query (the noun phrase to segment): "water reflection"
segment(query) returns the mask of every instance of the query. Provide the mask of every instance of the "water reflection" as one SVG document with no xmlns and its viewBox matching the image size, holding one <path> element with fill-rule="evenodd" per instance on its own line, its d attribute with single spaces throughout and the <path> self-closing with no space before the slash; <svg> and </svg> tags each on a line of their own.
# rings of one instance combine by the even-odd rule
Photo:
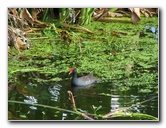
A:
<svg viewBox="0 0 166 128">
<path fill-rule="evenodd" d="M 118 109 L 132 106 L 132 105 L 146 100 L 154 96 L 154 94 L 139 94 L 137 93 L 137 89 L 134 89 L 129 91 L 125 91 L 119 90 L 118 86 L 110 83 L 98 83 L 94 86 L 92 86 L 84 88 L 73 88 L 69 85 L 70 81 L 62 81 L 58 83 L 53 82 L 49 84 L 49 82 L 42 85 L 39 85 L 35 87 L 33 86 L 29 86 L 29 88 L 25 88 L 24 91 L 26 91 L 29 89 L 33 89 L 33 91 L 28 91 L 30 96 L 26 96 L 26 100 L 24 95 L 20 95 L 20 93 L 17 93 L 17 97 L 19 97 L 18 101 L 23 101 L 27 103 L 31 103 L 32 105 L 9 104 L 9 110 L 14 116 L 19 117 L 25 114 L 25 117 L 30 120 L 38 120 L 42 119 L 47 120 L 73 120 L 78 116 L 71 113 L 64 112 L 55 110 L 38 107 L 33 106 L 33 104 L 38 103 L 39 104 L 53 106 L 61 108 L 68 110 L 73 110 L 71 102 L 69 101 L 69 97 L 67 91 L 69 90 L 73 91 L 76 105 L 78 111 L 83 112 L 85 112 L 93 114 L 95 110 L 92 110 L 92 106 L 95 106 L 97 109 L 100 105 L 101 107 L 102 108 L 97 111 L 98 114 L 104 115 L 110 112 L 116 111 Z M 154 99 L 149 101 L 144 103 L 145 104 L 136 105 L 130 108 L 130 111 L 134 112 L 143 113 L 151 115 L 158 117 L 158 99 L 156 98 Z M 20 90 L 12 90 L 11 93 L 12 93 L 16 92 Z M 15 116 L 15 111 L 21 111 L 21 113 L 17 113 Z M 36 114 L 41 116 L 33 116 L 36 115 Z"/>
<path fill-rule="evenodd" d="M 60 89 L 63 87 L 59 84 L 57 84 L 49 86 L 48 90 L 51 95 L 51 96 L 50 100 L 54 101 L 58 101 L 58 100 L 60 97 Z"/>
<path fill-rule="evenodd" d="M 27 103 L 33 104 L 37 103 L 37 99 L 33 96 L 27 96 L 25 97 L 29 99 L 27 100 L 28 99 L 24 99 L 24 102 Z M 33 110 L 37 110 L 37 107 L 33 106 L 28 107 Z"/>
<path fill-rule="evenodd" d="M 94 88 L 96 88 L 94 87 L 98 84 L 90 84 L 92 85 L 78 87 L 71 87 L 71 89 L 74 95 L 75 94 L 76 94 L 80 92 L 80 91 L 84 91 L 84 90 L 88 91 Z"/>
<path fill-rule="evenodd" d="M 119 101 L 118 103 L 119 98 L 116 98 L 112 97 L 111 100 L 111 111 L 113 111 L 117 109 L 119 109 Z"/>
</svg>

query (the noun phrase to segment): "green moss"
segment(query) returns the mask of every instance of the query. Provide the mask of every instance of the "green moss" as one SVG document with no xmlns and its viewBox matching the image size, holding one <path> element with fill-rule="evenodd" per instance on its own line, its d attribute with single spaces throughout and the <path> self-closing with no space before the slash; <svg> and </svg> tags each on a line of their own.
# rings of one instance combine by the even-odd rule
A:
<svg viewBox="0 0 166 128">
<path fill-rule="evenodd" d="M 43 39 L 34 35 L 28 38 L 39 38 L 31 42 L 29 42 L 32 47 L 28 50 L 21 52 L 21 54 L 17 55 L 17 52 L 11 51 L 16 55 L 13 57 L 9 56 L 9 60 L 8 71 L 9 82 L 15 81 L 18 76 L 24 74 L 24 77 L 27 77 L 26 74 L 32 75 L 31 72 L 36 74 L 35 80 L 39 82 L 42 81 L 58 81 L 64 79 L 68 79 L 68 77 L 65 77 L 71 67 L 76 67 L 80 73 L 88 73 L 93 72 L 95 76 L 99 78 L 104 82 L 111 82 L 117 79 L 119 84 L 124 83 L 128 89 L 133 86 L 141 87 L 152 90 L 158 86 L 158 41 L 153 38 L 155 34 L 145 31 L 145 26 L 149 26 L 158 27 L 158 19 L 154 17 L 155 18 L 141 18 L 141 22 L 136 25 L 130 23 L 126 23 L 114 22 L 106 23 L 94 21 L 89 25 L 83 26 L 86 28 L 94 32 L 96 34 L 91 34 L 77 30 L 67 30 L 70 35 L 70 40 L 65 40 L 61 39 L 61 34 L 57 30 L 54 24 L 51 25 L 54 27 L 46 28 L 43 32 L 44 34 L 40 36 L 48 37 L 48 39 Z M 143 31 L 146 36 L 140 36 Z M 121 85 L 122 90 L 126 90 Z M 116 34 L 111 33 L 115 32 Z"/>
</svg>

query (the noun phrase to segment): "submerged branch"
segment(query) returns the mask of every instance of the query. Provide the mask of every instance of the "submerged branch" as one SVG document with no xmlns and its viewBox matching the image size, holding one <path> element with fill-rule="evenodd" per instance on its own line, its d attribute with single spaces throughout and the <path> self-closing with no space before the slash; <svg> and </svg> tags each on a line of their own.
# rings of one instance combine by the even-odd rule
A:
<svg viewBox="0 0 166 128">
<path fill-rule="evenodd" d="M 38 104 L 27 103 L 20 101 L 16 101 L 8 100 L 8 103 L 12 103 L 23 104 L 36 106 L 41 107 L 47 108 L 54 109 L 61 111 L 63 111 L 73 113 L 78 115 L 78 113 L 74 111 L 69 110 L 57 107 L 50 106 L 46 105 Z"/>
</svg>

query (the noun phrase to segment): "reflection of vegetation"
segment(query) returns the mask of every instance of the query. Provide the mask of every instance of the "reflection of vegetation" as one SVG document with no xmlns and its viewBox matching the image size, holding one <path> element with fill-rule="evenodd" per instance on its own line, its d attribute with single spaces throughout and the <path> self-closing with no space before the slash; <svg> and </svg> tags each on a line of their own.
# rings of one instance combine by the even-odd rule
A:
<svg viewBox="0 0 166 128">
<path fill-rule="evenodd" d="M 13 103 L 22 104 L 31 105 L 41 107 L 52 109 L 55 109 L 57 111 L 61 111 L 71 113 L 77 115 L 75 119 L 80 120 L 81 120 L 83 116 L 84 119 L 93 120 L 106 120 L 108 119 L 113 120 L 117 119 L 124 120 L 131 120 L 132 117 L 132 120 L 157 120 L 159 119 L 155 117 L 147 114 L 137 113 L 133 113 L 129 111 L 126 111 L 130 108 L 136 105 L 132 105 L 131 107 L 118 109 L 108 113 L 104 115 L 98 115 L 96 112 L 100 109 L 102 109 L 102 106 L 95 107 L 93 104 L 91 108 L 93 109 L 94 113 L 95 114 L 91 114 L 86 112 L 80 112 L 83 110 L 77 110 L 75 101 L 73 95 L 71 91 L 68 91 L 69 97 L 69 99 L 73 107 L 73 111 L 57 107 L 50 106 L 46 105 L 38 104 L 28 103 L 17 101 L 10 101 L 9 99 L 9 103 Z M 10 119 L 16 118 L 11 114 L 13 113 L 8 113 L 10 114 L 9 119 L 12 118 Z M 20 115 L 21 117 L 26 119 L 26 115 Z M 155 97 L 152 98 L 147 100 L 142 102 L 142 103 L 152 99 L 157 98 Z"/>
</svg>

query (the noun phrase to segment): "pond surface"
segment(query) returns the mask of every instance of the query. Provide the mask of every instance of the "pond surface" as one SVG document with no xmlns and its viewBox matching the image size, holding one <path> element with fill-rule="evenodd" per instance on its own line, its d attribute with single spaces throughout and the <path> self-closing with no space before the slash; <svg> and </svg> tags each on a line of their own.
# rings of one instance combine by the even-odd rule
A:
<svg viewBox="0 0 166 128">
<path fill-rule="evenodd" d="M 40 84 L 34 88 L 33 83 L 29 82 L 28 84 L 23 83 L 17 87 L 16 86 L 17 90 L 13 90 L 10 94 L 9 97 L 15 96 L 15 101 L 22 101 L 26 103 L 30 103 L 33 105 L 21 104 L 17 104 L 9 103 L 9 111 L 13 114 L 11 118 L 15 119 L 32 120 L 82 120 L 86 119 L 70 112 L 63 111 L 42 107 L 37 106 L 33 106 L 34 103 L 45 105 L 62 108 L 69 110 L 73 110 L 72 104 L 69 100 L 69 96 L 67 92 L 69 89 L 73 92 L 77 109 L 81 112 L 95 114 L 94 107 L 102 107 L 95 113 L 99 114 L 104 115 L 112 111 L 122 108 L 126 107 L 130 107 L 130 111 L 140 113 L 148 114 L 153 116 L 158 117 L 158 96 L 154 94 L 144 94 L 138 93 L 138 89 L 136 88 L 129 91 L 121 91 L 118 87 L 117 83 L 98 83 L 88 88 L 70 88 L 70 80 L 66 81 L 62 81 L 58 83 L 48 83 Z M 20 94 L 18 90 L 19 87 L 24 88 L 24 94 Z M 150 100 L 142 104 L 131 107 L 131 106 L 140 102 Z M 119 120 L 132 120 L 132 118 L 116 118 Z M 102 118 L 95 118 L 98 119 Z"/>
<path fill-rule="evenodd" d="M 158 48 L 158 18 L 143 18 L 139 24 L 135 25 L 128 23 L 109 23 L 93 22 L 93 24 L 85 27 L 97 33 L 95 34 L 89 34 L 78 31 L 70 31 L 70 35 L 66 35 L 67 39 L 65 40 L 55 32 L 53 30 L 45 29 L 42 36 L 46 36 L 49 38 L 40 40 L 40 36 L 31 37 L 31 41 L 34 37 L 39 39 L 31 42 L 31 48 L 13 57 L 9 55 L 8 76 L 8 93 L 9 104 L 8 109 L 8 116 L 9 120 L 85 120 L 85 118 L 73 112 L 73 106 L 69 98 L 68 90 L 72 91 L 74 95 L 76 107 L 79 112 L 91 114 L 96 114 L 91 116 L 96 120 L 102 120 L 101 116 L 119 109 L 124 108 L 125 115 L 132 113 L 148 114 L 149 115 L 158 118 L 159 107 L 158 96 Z M 73 67 L 78 68 L 78 75 L 81 76 L 93 72 L 95 77 L 101 79 L 101 82 L 88 88 L 71 88 L 70 83 L 71 76 L 68 75 L 69 71 Z M 140 120 L 139 118 L 135 119 L 131 116 L 126 118 L 116 115 L 115 118 L 108 118 L 108 120 Z"/>
</svg>

